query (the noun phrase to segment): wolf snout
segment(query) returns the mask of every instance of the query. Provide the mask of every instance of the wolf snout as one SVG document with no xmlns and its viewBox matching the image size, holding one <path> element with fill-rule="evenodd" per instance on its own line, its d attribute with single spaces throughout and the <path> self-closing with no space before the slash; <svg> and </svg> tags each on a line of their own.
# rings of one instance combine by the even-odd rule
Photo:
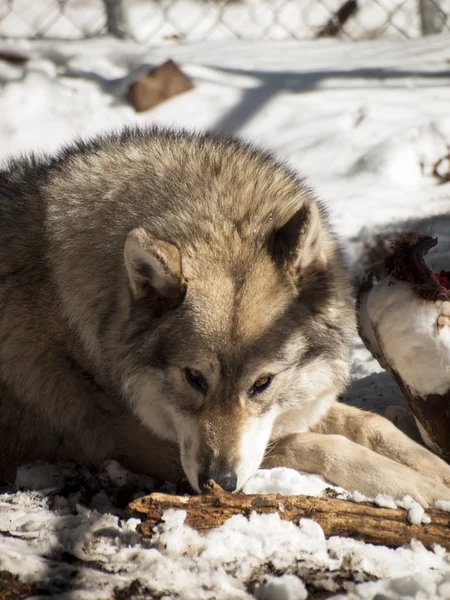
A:
<svg viewBox="0 0 450 600">
<path fill-rule="evenodd" d="M 216 469 L 209 472 L 203 472 L 198 475 L 198 485 L 201 491 L 203 490 L 209 480 L 213 480 L 225 490 L 229 492 L 234 492 L 237 487 L 237 475 L 234 471 L 225 469 Z"/>
</svg>

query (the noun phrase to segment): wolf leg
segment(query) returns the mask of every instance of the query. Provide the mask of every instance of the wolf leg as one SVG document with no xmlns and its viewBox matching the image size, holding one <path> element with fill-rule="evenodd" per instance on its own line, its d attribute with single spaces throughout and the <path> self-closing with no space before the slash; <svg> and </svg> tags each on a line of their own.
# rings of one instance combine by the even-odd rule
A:
<svg viewBox="0 0 450 600">
<path fill-rule="evenodd" d="M 440 477 L 448 486 L 450 482 L 450 466 L 436 455 L 411 439 L 388 420 L 379 415 L 340 403 L 336 402 L 331 407 L 318 424 L 312 428 L 313 432 L 328 434 L 337 434 L 342 435 L 353 441 L 395 461 L 411 468 L 419 472 Z"/>
<path fill-rule="evenodd" d="M 295 434 L 279 439 L 263 461 L 263 468 L 287 467 L 312 473 L 319 473 L 331 482 L 350 491 L 357 490 L 371 498 L 380 493 L 387 494 L 399 499 L 408 493 L 425 507 L 433 506 L 436 500 L 450 500 L 450 489 L 439 478 L 418 472 L 389 458 L 383 456 L 340 435 L 327 435 L 309 432 L 307 433 Z"/>
</svg>

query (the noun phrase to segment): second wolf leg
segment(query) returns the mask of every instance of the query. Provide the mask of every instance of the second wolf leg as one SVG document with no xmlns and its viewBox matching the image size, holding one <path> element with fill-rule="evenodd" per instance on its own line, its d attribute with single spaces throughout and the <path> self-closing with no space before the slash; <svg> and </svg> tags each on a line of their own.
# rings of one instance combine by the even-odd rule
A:
<svg viewBox="0 0 450 600">
<path fill-rule="evenodd" d="M 421 473 L 375 452 L 352 441 L 341 435 L 328 435 L 308 432 L 299 434 L 293 434 L 278 440 L 263 461 L 263 468 L 287 467 L 302 471 L 320 474 L 333 483 L 351 491 L 357 490 L 370 497 L 375 497 L 378 493 L 387 494 L 399 499 L 409 494 L 424 506 L 433 506 L 436 500 L 450 500 L 450 489 L 438 477 Z"/>
<path fill-rule="evenodd" d="M 337 402 L 332 405 L 327 413 L 312 430 L 318 433 L 342 435 L 353 441 L 395 461 L 420 472 L 439 477 L 448 485 L 450 484 L 450 466 L 444 461 L 427 449 L 411 439 L 387 419 L 379 415 Z"/>
</svg>

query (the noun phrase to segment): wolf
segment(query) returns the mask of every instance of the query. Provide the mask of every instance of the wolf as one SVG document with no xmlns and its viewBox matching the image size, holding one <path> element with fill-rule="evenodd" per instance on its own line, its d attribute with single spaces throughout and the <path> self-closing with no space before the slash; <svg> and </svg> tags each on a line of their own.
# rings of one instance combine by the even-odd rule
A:
<svg viewBox="0 0 450 600">
<path fill-rule="evenodd" d="M 0 172 L 0 473 L 10 479 L 19 465 L 32 460 L 69 461 L 95 466 L 113 458 L 130 470 L 173 481 L 184 474 L 198 493 L 211 478 L 228 491 L 239 490 L 259 467 L 283 466 L 321 474 L 333 483 L 372 496 L 383 492 L 399 498 L 408 493 L 426 506 L 450 497 L 450 466 L 411 440 L 383 418 L 338 402 L 349 380 L 352 341 L 355 329 L 351 287 L 343 253 L 323 208 L 301 178 L 267 153 L 236 139 L 154 128 L 145 130 L 131 129 L 72 145 L 53 157 L 30 156 L 9 161 Z"/>
</svg>

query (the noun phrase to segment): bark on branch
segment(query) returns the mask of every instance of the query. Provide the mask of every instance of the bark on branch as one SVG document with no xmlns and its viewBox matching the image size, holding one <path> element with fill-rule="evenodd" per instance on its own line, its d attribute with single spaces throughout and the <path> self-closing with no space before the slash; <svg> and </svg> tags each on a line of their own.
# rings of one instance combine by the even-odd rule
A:
<svg viewBox="0 0 450 600">
<path fill-rule="evenodd" d="M 298 523 L 301 518 L 311 518 L 318 522 L 323 529 L 326 537 L 335 536 L 351 537 L 365 542 L 393 547 L 397 547 L 407 544 L 414 538 L 423 543 L 426 549 L 437 543 L 450 551 L 450 513 L 434 510 L 426 511 L 432 521 L 428 524 L 413 525 L 407 521 L 407 512 L 402 509 L 389 509 L 376 507 L 367 503 L 355 503 L 339 499 L 302 496 L 228 494 L 212 481 L 205 494 L 191 497 L 178 496 L 156 493 L 136 500 L 129 504 L 129 510 L 143 519 L 139 529 L 143 535 L 151 537 L 154 526 L 161 522 L 164 511 L 168 509 L 179 509 L 187 511 L 186 524 L 199 531 L 205 531 L 218 527 L 234 514 L 242 514 L 248 518 L 253 511 L 260 514 L 278 513 L 280 518 Z"/>
</svg>

